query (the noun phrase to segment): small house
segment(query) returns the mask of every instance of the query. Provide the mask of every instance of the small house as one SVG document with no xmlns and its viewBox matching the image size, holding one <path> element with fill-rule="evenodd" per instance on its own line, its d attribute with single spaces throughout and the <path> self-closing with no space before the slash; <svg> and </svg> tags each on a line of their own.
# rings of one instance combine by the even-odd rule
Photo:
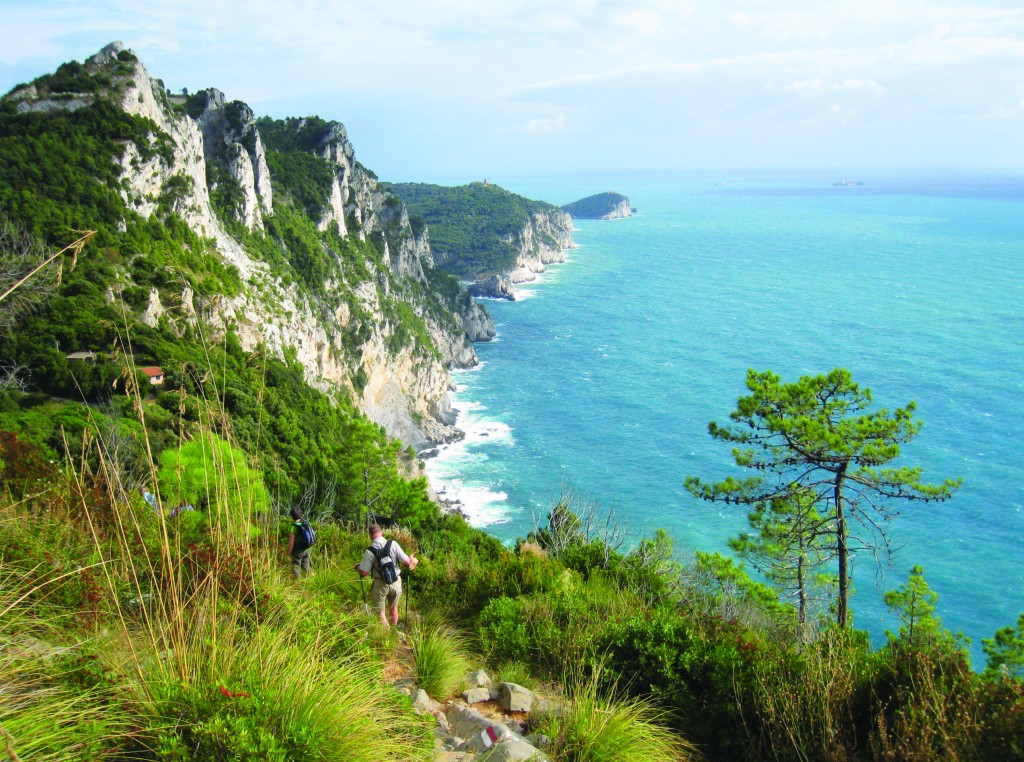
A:
<svg viewBox="0 0 1024 762">
<path fill-rule="evenodd" d="M 160 367 L 154 366 L 149 366 L 141 368 L 141 373 L 148 378 L 150 384 L 155 386 L 163 383 L 164 379 L 164 373 Z"/>
<path fill-rule="evenodd" d="M 95 363 L 97 359 L 96 353 L 89 351 L 77 351 L 66 355 L 66 359 L 70 362 L 76 362 Z"/>
</svg>

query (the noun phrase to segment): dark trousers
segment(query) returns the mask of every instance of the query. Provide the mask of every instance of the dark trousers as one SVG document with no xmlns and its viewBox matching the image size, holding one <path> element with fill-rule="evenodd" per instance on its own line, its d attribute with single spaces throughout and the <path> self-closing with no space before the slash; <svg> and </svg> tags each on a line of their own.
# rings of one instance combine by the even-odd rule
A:
<svg viewBox="0 0 1024 762">
<path fill-rule="evenodd" d="M 297 578 L 303 575 L 303 571 L 307 575 L 311 574 L 310 558 L 311 548 L 307 549 L 296 554 L 292 555 L 292 566 L 293 576 Z"/>
</svg>

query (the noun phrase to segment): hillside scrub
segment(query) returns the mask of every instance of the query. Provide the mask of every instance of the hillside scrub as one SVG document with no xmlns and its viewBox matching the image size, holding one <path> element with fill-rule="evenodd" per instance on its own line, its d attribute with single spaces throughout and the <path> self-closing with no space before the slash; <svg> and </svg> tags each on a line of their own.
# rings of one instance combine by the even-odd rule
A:
<svg viewBox="0 0 1024 762">
<path fill-rule="evenodd" d="M 325 758 L 362 759 L 333 729 L 367 723 L 392 729 L 393 759 L 431 759 L 426 729 L 379 680 L 385 663 L 395 658 L 394 640 L 375 647 L 372 618 L 363 615 L 357 578 L 347 571 L 367 544 L 362 526 L 320 522 L 314 577 L 290 582 L 282 552 L 288 521 L 264 523 L 264 535 L 239 530 L 250 511 L 195 512 L 196 524 L 172 518 L 116 484 L 116 474 L 102 449 L 95 453 L 97 467 L 69 461 L 53 464 L 33 454 L 32 445 L 10 438 L 5 446 L 23 455 L 19 469 L 4 468 L 0 528 L 6 610 L 21 608 L 32 615 L 5 616 L 0 630 L 8 656 L 16 642 L 63 650 L 68 659 L 46 675 L 55 690 L 18 689 L 24 701 L 7 707 L 5 729 L 33 722 L 26 712 L 47 712 L 70 695 L 80 710 L 106 706 L 112 692 L 134 719 L 127 728 L 116 714 L 103 714 L 103 722 L 76 721 L 66 724 L 87 737 L 68 742 L 81 759 L 293 759 L 340 750 Z M 415 613 L 458 623 L 463 639 L 475 633 L 475 649 L 538 683 L 565 682 L 574 710 L 556 727 L 553 759 L 610 758 L 581 756 L 581 743 L 599 730 L 620 736 L 607 742 L 611 748 L 638 732 L 640 741 L 669 727 L 673 744 L 692 742 L 709 759 L 928 759 L 953 752 L 959 759 L 982 759 L 992 750 L 1012 759 L 1023 739 L 1024 692 L 1017 677 L 971 672 L 965 652 L 954 642 L 894 637 L 878 652 L 868 646 L 863 634 L 826 627 L 808 640 L 792 625 L 795 615 L 773 627 L 783 609 L 766 606 L 761 588 L 735 584 L 736 569 L 726 564 L 680 560 L 670 567 L 677 592 L 653 603 L 640 583 L 644 568 L 629 552 L 592 553 L 601 539 L 580 537 L 557 550 L 527 541 L 517 549 L 503 548 L 456 517 L 436 515 L 400 540 L 423 559 L 409 580 Z M 570 568 L 558 556 L 577 561 L 583 548 L 591 548 L 591 558 L 606 558 L 585 569 Z M 609 712 L 631 723 L 619 730 L 618 719 L 596 728 L 592 723 Z M 234 479 L 228 468 L 215 470 L 215 479 Z M 434 688 L 442 696 L 459 687 L 452 683 Z M 407 669 L 426 671 L 426 662 L 410 662 Z M 720 585 L 708 584 L 709 575 L 725 574 Z"/>
</svg>

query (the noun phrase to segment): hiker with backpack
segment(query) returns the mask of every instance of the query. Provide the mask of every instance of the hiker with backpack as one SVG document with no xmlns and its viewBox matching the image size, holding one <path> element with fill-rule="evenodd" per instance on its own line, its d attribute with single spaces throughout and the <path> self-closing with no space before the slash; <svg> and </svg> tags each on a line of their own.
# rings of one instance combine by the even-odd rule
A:
<svg viewBox="0 0 1024 762">
<path fill-rule="evenodd" d="M 310 524 L 304 519 L 301 511 L 297 508 L 291 508 L 290 515 L 293 520 L 292 531 L 290 535 L 287 551 L 291 557 L 293 576 L 299 578 L 304 571 L 307 575 L 311 574 L 310 555 L 312 546 L 316 540 L 316 535 Z"/>
<path fill-rule="evenodd" d="M 397 541 L 384 539 L 380 525 L 372 524 L 369 528 L 371 544 L 364 553 L 362 560 L 354 567 L 361 577 L 372 576 L 371 595 L 372 604 L 379 613 L 383 626 L 397 625 L 399 618 L 398 602 L 402 592 L 402 583 L 398 564 L 404 564 L 411 570 L 417 566 L 418 559 L 405 553 Z"/>
</svg>

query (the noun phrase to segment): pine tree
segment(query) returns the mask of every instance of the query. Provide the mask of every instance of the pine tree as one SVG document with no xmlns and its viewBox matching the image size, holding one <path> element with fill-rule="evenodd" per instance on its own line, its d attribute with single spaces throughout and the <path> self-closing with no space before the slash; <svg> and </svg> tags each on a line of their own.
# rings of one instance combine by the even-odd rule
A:
<svg viewBox="0 0 1024 762">
<path fill-rule="evenodd" d="M 949 499 L 960 485 L 960 480 L 947 480 L 938 486 L 921 482 L 921 467 L 890 466 L 900 455 L 900 446 L 916 437 L 922 424 L 914 418 L 915 403 L 891 410 L 867 411 L 872 402 L 871 391 L 854 383 L 848 370 L 834 369 L 825 375 L 806 376 L 793 383 L 784 383 L 774 372 L 748 370 L 746 385 L 751 393 L 739 399 L 736 410 L 729 414 L 733 425 L 708 424 L 711 436 L 734 444 L 733 457 L 738 466 L 755 471 L 756 476 L 708 483 L 694 476 L 687 477 L 685 487 L 701 500 L 757 506 L 780 500 L 791 505 L 808 497 L 823 521 L 795 523 L 793 530 L 802 540 L 785 545 L 788 552 L 805 546 L 825 550 L 835 558 L 837 577 L 837 623 L 847 627 L 852 553 L 865 548 L 886 554 L 891 549 L 886 524 L 895 514 L 893 501 L 941 501 Z M 773 530 L 783 525 L 772 521 Z"/>
</svg>

